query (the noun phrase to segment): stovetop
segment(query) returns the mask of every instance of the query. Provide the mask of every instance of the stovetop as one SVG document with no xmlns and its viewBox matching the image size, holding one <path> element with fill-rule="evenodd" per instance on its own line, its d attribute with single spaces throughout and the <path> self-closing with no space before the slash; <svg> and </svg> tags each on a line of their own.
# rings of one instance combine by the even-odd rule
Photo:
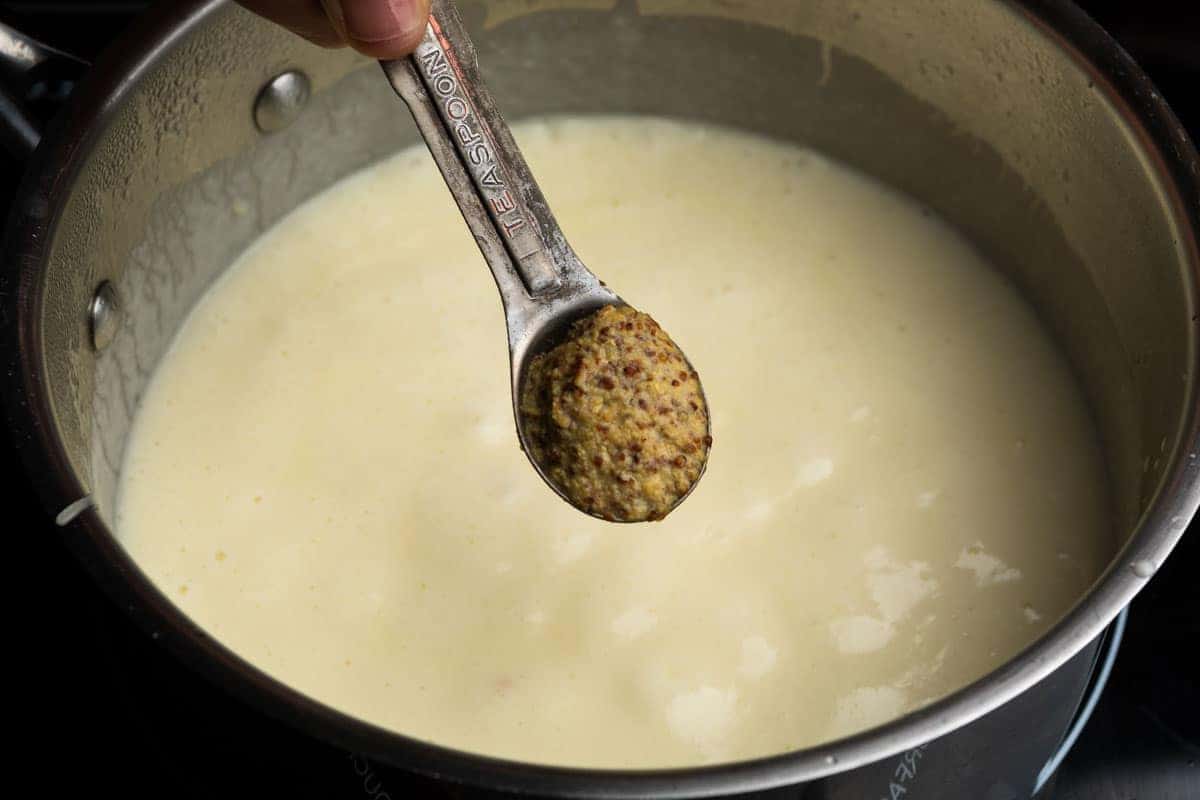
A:
<svg viewBox="0 0 1200 800">
<path fill-rule="evenodd" d="M 98 591 L 63 547 L 56 532 L 34 504 L 6 440 L 0 437 L 0 473 L 10 554 L 8 572 L 26 581 L 6 581 L 15 636 L 6 651 L 17 678 L 8 685 L 32 709 L 9 720 L 9 728 L 22 742 L 9 779 L 30 778 L 38 795 L 85 796 L 118 791 L 130 797 L 447 797 L 419 780 L 401 778 L 361 759 L 307 739 L 252 712 L 181 667 L 148 640 Z M 1127 628 L 1111 679 L 1091 719 L 1045 793 L 1056 800 L 1196 800 L 1200 795 L 1200 604 L 1195 575 L 1200 574 L 1200 532 L 1191 532 L 1131 607 Z M 1147 71 L 1193 135 L 1200 142 L 1200 3 L 1171 0 L 1086 0 L 1080 3 L 1117 37 Z M 145 2 L 0 2 L 0 18 L 52 44 L 88 58 L 96 54 L 150 4 Z M 0 219 L 6 211 L 21 167 L 0 153 Z"/>
</svg>

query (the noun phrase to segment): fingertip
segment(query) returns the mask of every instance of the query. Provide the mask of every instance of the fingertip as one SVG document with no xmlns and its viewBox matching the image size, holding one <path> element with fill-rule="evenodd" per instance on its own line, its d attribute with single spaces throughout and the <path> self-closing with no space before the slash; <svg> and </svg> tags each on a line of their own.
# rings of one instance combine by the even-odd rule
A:
<svg viewBox="0 0 1200 800">
<path fill-rule="evenodd" d="M 380 41 L 363 41 L 351 38 L 350 45 L 360 53 L 375 59 L 397 59 L 407 56 L 412 53 L 420 41 L 424 33 L 424 25 L 410 31 L 406 31 L 392 38 Z"/>
<path fill-rule="evenodd" d="M 352 47 L 365 55 L 379 59 L 399 58 L 410 54 L 418 44 L 426 28 L 429 12 L 429 0 L 342 0 L 338 5 L 347 38 Z"/>
</svg>

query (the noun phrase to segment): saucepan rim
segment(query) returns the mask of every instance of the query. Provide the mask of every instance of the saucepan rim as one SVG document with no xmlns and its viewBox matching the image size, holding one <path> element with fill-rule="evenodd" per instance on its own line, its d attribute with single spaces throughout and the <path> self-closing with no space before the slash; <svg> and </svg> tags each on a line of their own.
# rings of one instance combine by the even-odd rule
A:
<svg viewBox="0 0 1200 800">
<path fill-rule="evenodd" d="M 86 510 L 62 528 L 65 543 L 112 599 L 148 633 L 207 678 L 271 716 L 369 758 L 455 782 L 541 794 L 616 798 L 724 795 L 800 783 L 884 759 L 943 736 L 1007 702 L 1046 677 L 1096 637 L 1128 603 L 1174 546 L 1200 503 L 1200 406 L 1197 402 L 1197 329 L 1193 318 L 1188 347 L 1190 366 L 1181 431 L 1158 493 L 1121 552 L 1081 602 L 1047 633 L 997 670 L 925 708 L 871 730 L 819 746 L 755 760 L 695 768 L 630 771 L 556 767 L 496 759 L 427 743 L 371 724 L 320 703 L 260 671 L 207 634 L 159 592 L 118 543 L 93 508 Z M 0 345 L 10 378 L 5 390 L 8 421 L 31 481 L 45 506 L 53 515 L 86 493 L 73 474 L 64 444 L 55 431 L 41 355 L 42 270 L 69 188 L 118 104 L 171 49 L 224 4 L 225 0 L 192 0 L 158 5 L 97 63 L 33 156 L 8 225 L 4 269 L 0 276 Z M 1184 130 L 1146 76 L 1108 34 L 1068 0 L 990 0 L 1006 4 L 1065 51 L 1120 113 L 1166 190 L 1187 262 L 1193 307 L 1200 282 L 1200 160 Z"/>
</svg>

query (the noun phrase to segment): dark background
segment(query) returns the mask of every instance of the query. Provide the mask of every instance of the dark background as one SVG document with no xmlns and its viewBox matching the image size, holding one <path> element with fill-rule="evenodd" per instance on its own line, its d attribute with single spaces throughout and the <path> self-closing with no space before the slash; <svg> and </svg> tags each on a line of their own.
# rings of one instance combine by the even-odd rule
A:
<svg viewBox="0 0 1200 800">
<path fill-rule="evenodd" d="M 7 725 L 20 744 L 6 759 L 9 786 L 34 782 L 12 796 L 81 797 L 118 792 L 131 797 L 358 797 L 376 794 L 380 780 L 392 798 L 431 796 L 431 789 L 366 770 L 366 764 L 258 718 L 182 669 L 135 630 L 91 584 L 61 546 L 56 530 L 34 505 L 6 440 L 0 435 L 0 497 L 3 501 L 10 633 L 5 651 L 15 673 Z M 1200 800 L 1200 591 L 1200 533 L 1189 532 L 1176 552 L 1132 605 L 1128 628 L 1109 686 L 1086 730 L 1059 773 L 1051 796 L 1063 800 Z M 1105 26 L 1147 71 L 1196 140 L 1200 139 L 1200 0 L 1086 0 L 1080 4 Z M 0 2 L 0 20 L 90 61 L 150 3 Z M 0 152 L 0 218 L 4 215 L 22 168 Z M 38 114 L 52 114 L 60 98 L 44 96 L 30 100 Z"/>
</svg>

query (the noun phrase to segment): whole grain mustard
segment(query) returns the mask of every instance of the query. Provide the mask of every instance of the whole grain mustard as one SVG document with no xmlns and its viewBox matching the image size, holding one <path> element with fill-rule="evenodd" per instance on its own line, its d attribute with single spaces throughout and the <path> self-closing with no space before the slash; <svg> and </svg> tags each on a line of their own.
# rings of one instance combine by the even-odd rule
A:
<svg viewBox="0 0 1200 800">
<path fill-rule="evenodd" d="M 675 343 L 650 316 L 628 306 L 606 306 L 574 324 L 563 342 L 532 360 L 521 391 L 519 411 L 523 418 L 530 454 L 550 480 L 579 508 L 608 521 L 633 522 L 663 519 L 701 476 L 711 444 L 708 411 L 698 376 Z"/>
</svg>

